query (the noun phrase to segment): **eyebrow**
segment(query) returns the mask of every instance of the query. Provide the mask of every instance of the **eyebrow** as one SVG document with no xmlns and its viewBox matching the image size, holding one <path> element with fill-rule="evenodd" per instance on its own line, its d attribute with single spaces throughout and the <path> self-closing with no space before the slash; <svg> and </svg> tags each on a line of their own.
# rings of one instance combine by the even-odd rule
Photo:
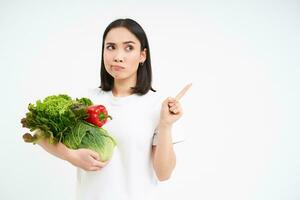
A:
<svg viewBox="0 0 300 200">
<path fill-rule="evenodd" d="M 135 42 L 133 41 L 127 41 L 123 42 L 123 44 L 127 44 L 131 43 L 135 44 Z M 111 42 L 107 42 L 106 45 L 111 44 L 109 45 L 114 45 L 116 43 Z"/>
</svg>

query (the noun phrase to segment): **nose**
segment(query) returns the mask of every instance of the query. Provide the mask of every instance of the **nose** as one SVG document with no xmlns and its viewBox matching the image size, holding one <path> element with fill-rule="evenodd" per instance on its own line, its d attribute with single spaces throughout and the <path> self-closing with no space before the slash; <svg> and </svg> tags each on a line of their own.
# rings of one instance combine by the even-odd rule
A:
<svg viewBox="0 0 300 200">
<path fill-rule="evenodd" d="M 124 62 L 124 58 L 122 52 L 119 51 L 118 54 L 117 52 L 114 58 L 114 61 L 117 62 Z"/>
<path fill-rule="evenodd" d="M 115 58 L 114 57 L 114 61 L 117 62 L 123 62 L 123 59 Z"/>
</svg>

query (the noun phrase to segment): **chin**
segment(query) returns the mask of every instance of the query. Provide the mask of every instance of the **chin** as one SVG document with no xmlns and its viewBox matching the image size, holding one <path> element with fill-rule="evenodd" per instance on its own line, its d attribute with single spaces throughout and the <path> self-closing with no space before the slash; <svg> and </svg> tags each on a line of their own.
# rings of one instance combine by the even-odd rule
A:
<svg viewBox="0 0 300 200">
<path fill-rule="evenodd" d="M 128 76 L 124 76 L 118 75 L 114 74 L 116 75 L 113 75 L 113 78 L 116 80 L 124 80 L 130 78 Z"/>
</svg>

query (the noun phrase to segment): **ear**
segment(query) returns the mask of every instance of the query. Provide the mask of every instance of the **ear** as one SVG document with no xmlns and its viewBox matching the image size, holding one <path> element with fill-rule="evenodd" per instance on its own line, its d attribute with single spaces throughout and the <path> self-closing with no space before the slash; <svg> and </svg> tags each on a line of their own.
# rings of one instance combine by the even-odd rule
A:
<svg viewBox="0 0 300 200">
<path fill-rule="evenodd" d="M 147 50 L 145 47 L 143 51 L 141 51 L 140 58 L 140 63 L 142 62 L 146 62 L 145 61 L 147 57 L 146 54 Z"/>
</svg>

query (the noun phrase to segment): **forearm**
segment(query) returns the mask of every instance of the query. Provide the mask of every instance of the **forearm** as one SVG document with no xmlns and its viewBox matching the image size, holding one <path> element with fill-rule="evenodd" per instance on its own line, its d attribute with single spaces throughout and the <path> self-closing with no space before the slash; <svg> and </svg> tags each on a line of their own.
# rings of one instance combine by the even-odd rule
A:
<svg viewBox="0 0 300 200">
<path fill-rule="evenodd" d="M 168 125 L 160 124 L 158 128 L 159 133 L 157 136 L 157 145 L 156 145 L 154 154 L 153 159 L 153 164 L 155 171 L 157 175 L 160 180 L 164 180 L 168 179 L 171 175 L 172 172 L 175 167 L 176 163 L 176 159 L 175 152 L 174 152 L 171 134 L 172 125 Z"/>
<path fill-rule="evenodd" d="M 43 138 L 45 139 L 41 139 L 36 143 L 39 145 L 49 153 L 55 156 L 64 160 L 68 161 L 69 157 L 70 149 L 69 149 L 63 144 L 62 143 L 52 144 L 49 143 L 49 139 L 47 138 Z"/>
</svg>

